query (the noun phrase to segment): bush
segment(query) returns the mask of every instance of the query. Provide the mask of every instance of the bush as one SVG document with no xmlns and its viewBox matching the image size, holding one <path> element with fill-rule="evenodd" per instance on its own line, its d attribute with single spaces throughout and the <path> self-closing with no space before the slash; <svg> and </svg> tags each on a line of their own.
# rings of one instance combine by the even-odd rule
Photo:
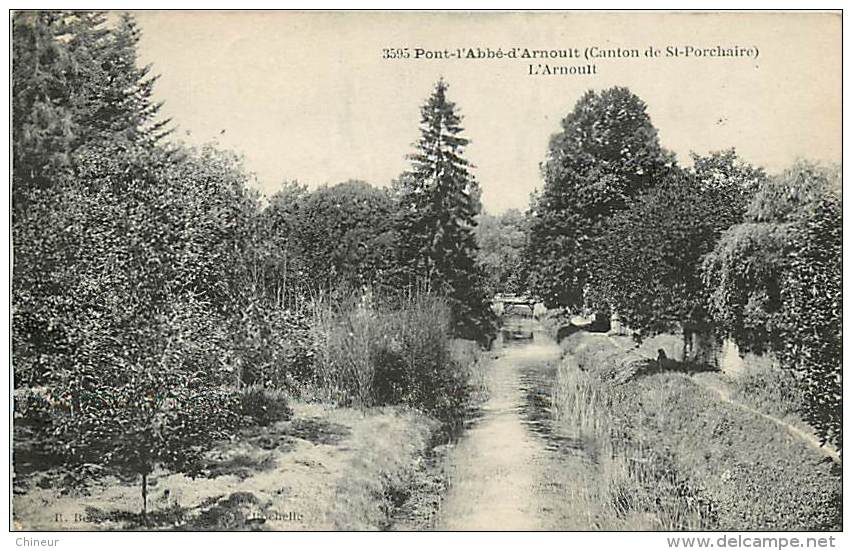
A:
<svg viewBox="0 0 852 551">
<path fill-rule="evenodd" d="M 14 418 L 16 424 L 24 424 L 28 426 L 41 427 L 47 426 L 50 422 L 50 415 L 51 407 L 48 394 L 45 389 L 33 388 L 25 388 L 14 391 Z"/>
<path fill-rule="evenodd" d="M 403 402 L 417 408 L 438 419 L 451 428 L 455 428 L 463 417 L 470 393 L 467 371 L 452 356 L 450 348 L 450 309 L 440 300 L 425 298 L 416 302 L 401 312 L 400 340 L 402 347 L 402 355 L 405 360 L 408 386 Z"/>
<path fill-rule="evenodd" d="M 361 407 L 404 404 L 420 410 L 451 426 L 457 425 L 463 416 L 468 404 L 471 389 L 468 383 L 470 375 L 464 358 L 454 359 L 450 345 L 451 317 L 449 308 L 443 300 L 427 295 L 394 302 L 388 301 L 378 305 L 361 303 L 336 309 L 327 306 L 318 316 L 316 382 L 320 396 L 342 405 Z"/>
<path fill-rule="evenodd" d="M 373 354 L 374 372 L 372 393 L 377 404 L 397 404 L 402 402 L 409 382 L 405 359 L 401 350 L 386 348 L 380 348 Z"/>
<path fill-rule="evenodd" d="M 292 393 L 297 392 L 313 374 L 314 352 L 310 326 L 307 319 L 304 315 L 270 305 L 255 297 L 250 297 L 239 316 L 235 319 L 232 332 L 235 348 L 234 355 L 238 358 L 239 370 L 238 379 L 241 384 L 283 389 Z"/>
<path fill-rule="evenodd" d="M 292 410 L 288 405 L 288 399 L 285 393 L 276 389 L 263 387 L 255 384 L 243 388 L 239 393 L 239 410 L 241 414 L 251 418 L 260 426 L 267 426 L 281 420 L 289 420 L 292 416 Z"/>
<path fill-rule="evenodd" d="M 778 356 L 783 366 L 794 371 L 804 395 L 802 414 L 821 439 L 842 448 L 842 334 L 842 233 L 841 220 L 842 210 L 838 172 L 832 169 L 799 161 L 773 181 L 760 187 L 749 207 L 744 222 L 727 230 L 703 263 L 704 284 L 709 290 L 709 310 L 721 334 L 733 338 L 742 349 L 755 352 L 772 351 Z"/>
</svg>

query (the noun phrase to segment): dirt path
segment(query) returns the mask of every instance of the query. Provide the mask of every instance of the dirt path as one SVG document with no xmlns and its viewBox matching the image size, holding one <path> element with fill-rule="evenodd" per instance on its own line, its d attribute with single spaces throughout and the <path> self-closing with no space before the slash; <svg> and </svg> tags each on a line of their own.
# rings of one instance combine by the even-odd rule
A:
<svg viewBox="0 0 852 551">
<path fill-rule="evenodd" d="M 788 422 L 763 412 L 733 399 L 730 395 L 728 390 L 720 382 L 693 377 L 689 379 L 698 386 L 715 394 L 721 401 L 741 410 L 768 420 L 776 424 L 797 438 L 816 451 L 825 455 L 839 464 L 841 461 L 840 454 L 834 447 L 829 444 L 823 445 L 815 435 L 800 428 Z"/>
<path fill-rule="evenodd" d="M 482 409 L 482 416 L 455 447 L 449 457 L 450 486 L 435 528 L 447 530 L 533 530 L 554 528 L 559 516 L 559 503 L 563 500 L 557 489 L 547 484 L 550 472 L 561 459 L 547 449 L 547 440 L 534 431 L 535 421 L 529 414 L 529 375 L 548 368 L 549 364 L 559 359 L 561 349 L 540 331 L 536 331 L 535 340 L 503 346 L 490 366 L 488 383 L 489 399 Z"/>
<path fill-rule="evenodd" d="M 814 434 L 784 420 L 756 409 L 733 398 L 724 382 L 718 379 L 718 374 L 703 374 L 701 375 L 687 377 L 691 382 L 717 396 L 719 400 L 747 413 L 763 418 L 774 423 L 816 451 L 830 458 L 837 463 L 842 462 L 838 450 L 829 444 L 823 445 Z M 628 350 L 619 340 L 609 337 L 612 343 L 623 350 Z"/>
</svg>

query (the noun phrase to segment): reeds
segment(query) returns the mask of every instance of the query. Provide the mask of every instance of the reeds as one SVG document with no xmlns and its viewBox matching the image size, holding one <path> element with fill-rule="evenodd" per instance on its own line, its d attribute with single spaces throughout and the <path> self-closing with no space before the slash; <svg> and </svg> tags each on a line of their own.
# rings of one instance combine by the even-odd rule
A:
<svg viewBox="0 0 852 551">
<path fill-rule="evenodd" d="M 360 297 L 345 303 L 318 305 L 313 308 L 316 357 L 315 366 L 315 393 L 320 400 L 363 409 L 375 406 L 402 404 L 417 408 L 444 422 L 453 423 L 459 422 L 472 393 L 471 382 L 478 353 L 469 345 L 455 344 L 450 337 L 450 312 L 444 300 L 423 294 L 389 300 L 370 296 L 368 300 Z"/>
<path fill-rule="evenodd" d="M 592 528 L 616 530 L 705 530 L 713 527 L 713 508 L 676 468 L 669 452 L 643 434 L 637 423 L 640 413 L 632 420 L 622 406 L 630 400 L 625 394 L 630 388 L 604 381 L 588 371 L 581 370 L 575 357 L 568 353 L 558 369 L 554 392 L 555 415 L 560 428 L 582 442 L 588 469 L 583 477 L 583 490 L 577 493 L 577 498 L 586 501 L 585 508 L 596 513 Z M 586 352 L 583 356 L 587 362 L 596 356 L 611 357 L 609 352 L 600 349 Z M 669 398 L 662 395 L 651 401 L 660 408 L 655 414 L 665 415 L 664 405 Z"/>
</svg>

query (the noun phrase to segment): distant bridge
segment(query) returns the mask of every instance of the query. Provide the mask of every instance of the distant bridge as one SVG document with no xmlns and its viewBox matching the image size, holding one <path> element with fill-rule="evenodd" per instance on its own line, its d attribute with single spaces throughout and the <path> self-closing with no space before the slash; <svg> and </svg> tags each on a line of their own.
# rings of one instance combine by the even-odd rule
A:
<svg viewBox="0 0 852 551">
<path fill-rule="evenodd" d="M 540 298 L 522 295 L 502 294 L 496 294 L 491 302 L 492 310 L 498 315 L 514 314 L 532 317 L 539 310 L 543 308 Z"/>
</svg>

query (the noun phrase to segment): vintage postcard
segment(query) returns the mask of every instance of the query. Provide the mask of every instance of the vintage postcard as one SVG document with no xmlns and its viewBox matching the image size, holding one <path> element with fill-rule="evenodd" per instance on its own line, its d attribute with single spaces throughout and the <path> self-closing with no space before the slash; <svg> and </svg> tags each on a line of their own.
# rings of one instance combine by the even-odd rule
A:
<svg viewBox="0 0 852 551">
<path fill-rule="evenodd" d="M 64 11 L 10 11 L 11 221 L 11 531 L 22 531 L 17 546 L 54 546 L 42 531 L 408 531 L 707 532 L 667 538 L 668 547 L 761 547 L 777 531 L 790 547 L 831 547 L 842 528 L 842 119 L 842 14 L 838 11 Z"/>
</svg>

